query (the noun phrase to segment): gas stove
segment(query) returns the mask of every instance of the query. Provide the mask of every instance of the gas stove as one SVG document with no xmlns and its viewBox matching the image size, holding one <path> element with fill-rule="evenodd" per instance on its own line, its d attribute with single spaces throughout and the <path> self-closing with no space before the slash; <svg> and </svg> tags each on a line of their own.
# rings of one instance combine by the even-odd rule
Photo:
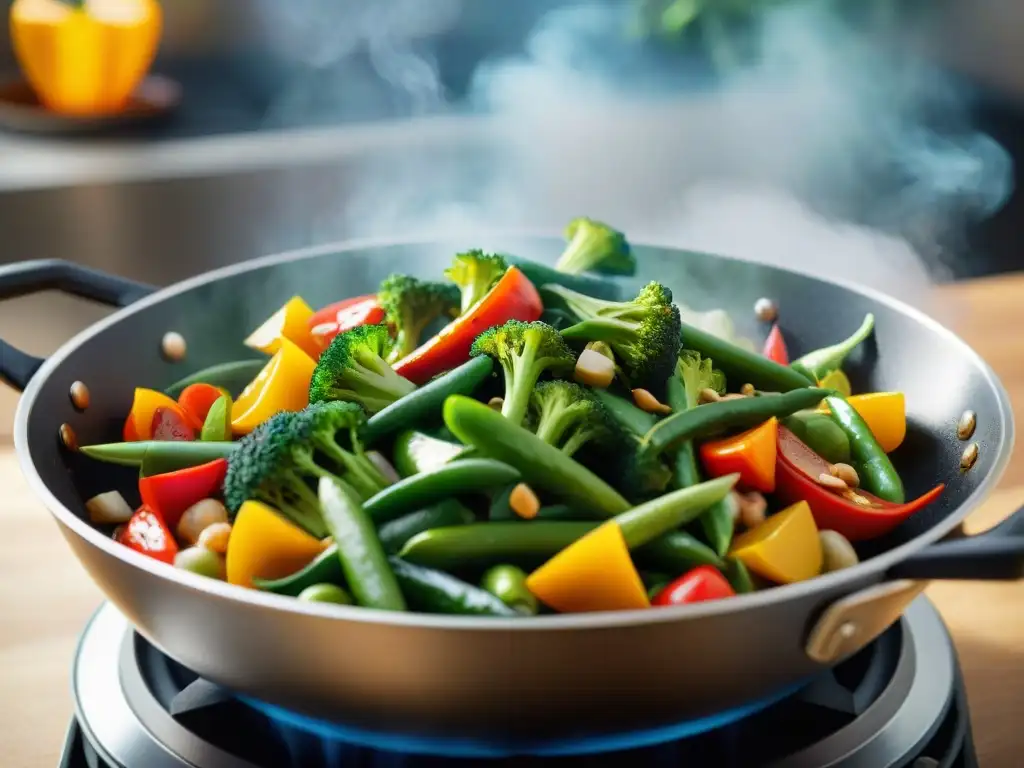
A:
<svg viewBox="0 0 1024 768">
<path fill-rule="evenodd" d="M 135 633 L 117 609 L 105 604 L 93 617 L 82 636 L 73 667 L 74 719 L 69 729 L 60 768 L 405 768 L 460 765 L 699 766 L 729 768 L 977 768 L 965 693 L 953 644 L 936 610 L 923 596 L 910 606 L 902 619 L 868 648 L 794 693 L 773 703 L 649 733 L 560 746 L 558 753 L 509 755 L 475 745 L 472 750 L 394 734 L 369 736 L 241 699 L 174 662 Z"/>
</svg>

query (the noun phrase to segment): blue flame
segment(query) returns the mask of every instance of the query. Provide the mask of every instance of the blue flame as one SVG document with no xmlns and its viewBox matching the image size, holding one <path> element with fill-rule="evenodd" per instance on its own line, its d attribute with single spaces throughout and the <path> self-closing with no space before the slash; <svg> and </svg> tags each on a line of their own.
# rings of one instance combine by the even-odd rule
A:
<svg viewBox="0 0 1024 768">
<path fill-rule="evenodd" d="M 475 737 L 437 736 L 379 731 L 311 718 L 259 700 L 240 696 L 239 699 L 284 726 L 308 733 L 327 741 L 386 752 L 456 758 L 492 759 L 519 756 L 554 757 L 628 751 L 686 739 L 725 726 L 754 714 L 790 696 L 805 685 L 801 684 L 787 687 L 769 696 L 714 715 L 678 724 L 637 731 L 591 734 L 529 742 L 518 741 L 512 742 Z"/>
</svg>

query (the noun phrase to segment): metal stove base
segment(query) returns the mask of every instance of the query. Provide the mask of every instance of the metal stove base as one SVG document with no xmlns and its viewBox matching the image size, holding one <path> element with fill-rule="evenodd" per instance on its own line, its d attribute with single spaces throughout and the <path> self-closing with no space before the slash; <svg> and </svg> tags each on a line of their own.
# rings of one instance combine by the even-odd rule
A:
<svg viewBox="0 0 1024 768">
<path fill-rule="evenodd" d="M 619 753 L 559 758 L 468 760 L 413 756 L 324 741 L 306 733 L 289 733 L 205 680 L 183 678 L 172 671 L 177 667 L 131 631 L 127 621 L 110 605 L 100 609 L 84 631 L 74 663 L 73 682 L 76 716 L 70 727 L 60 768 L 344 768 L 350 765 L 395 768 L 493 764 L 566 765 L 680 766 L 721 765 L 724 753 L 731 768 L 978 768 L 969 722 L 967 702 L 954 648 L 938 613 L 923 596 L 912 604 L 901 621 L 878 640 L 870 653 L 824 676 L 778 707 L 790 709 L 756 715 L 741 723 L 679 742 Z M 739 746 L 784 730 L 795 722 L 805 725 L 798 711 L 833 712 L 836 728 L 818 726 L 793 749 L 767 749 L 768 760 L 740 754 Z M 287 749 L 273 756 L 254 747 L 265 730 L 280 730 Z M 735 743 L 735 750 L 714 746 L 714 763 L 698 761 L 709 753 L 695 743 L 699 740 Z"/>
</svg>

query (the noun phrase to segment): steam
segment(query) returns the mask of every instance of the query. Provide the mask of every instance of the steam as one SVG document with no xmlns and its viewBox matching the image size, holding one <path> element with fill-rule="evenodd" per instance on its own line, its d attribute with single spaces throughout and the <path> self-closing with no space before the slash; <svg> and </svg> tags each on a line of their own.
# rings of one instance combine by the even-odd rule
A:
<svg viewBox="0 0 1024 768">
<path fill-rule="evenodd" d="M 471 240 L 479 232 L 520 227 L 556 231 L 578 214 L 604 219 L 627 232 L 630 238 L 739 256 L 880 287 L 891 293 L 919 293 L 944 274 L 938 254 L 956 244 L 967 223 L 995 211 L 1012 190 L 1011 162 L 1004 149 L 970 125 L 970 93 L 941 76 L 924 60 L 901 54 L 904 32 L 889 24 L 865 34 L 838 17 L 827 2 L 777 5 L 763 17 L 755 42 L 760 53 L 751 64 L 735 64 L 710 79 L 684 57 L 653 57 L 626 36 L 630 3 L 592 2 L 556 7 L 531 31 L 522 55 L 490 60 L 476 70 L 466 101 L 453 105 L 442 91 L 435 62 L 416 42 L 458 20 L 457 1 L 381 0 L 371 4 L 320 0 L 320 5 L 346 6 L 346 30 L 328 33 L 304 3 L 300 27 L 279 29 L 319 69 L 337 67 L 361 46 L 395 98 L 403 99 L 414 115 L 434 115 L 465 107 L 480 117 L 480 135 L 452 152 L 373 160 L 360 196 L 342 215 L 351 235 L 432 233 Z M 494 28 L 501 28 L 505 11 L 494 11 Z"/>
</svg>

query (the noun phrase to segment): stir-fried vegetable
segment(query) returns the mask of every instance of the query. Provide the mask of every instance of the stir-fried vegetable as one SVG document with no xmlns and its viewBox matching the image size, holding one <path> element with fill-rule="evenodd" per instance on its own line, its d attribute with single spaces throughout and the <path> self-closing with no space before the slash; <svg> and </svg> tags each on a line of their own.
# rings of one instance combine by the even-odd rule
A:
<svg viewBox="0 0 1024 768">
<path fill-rule="evenodd" d="M 439 280 L 397 273 L 386 276 L 375 293 L 337 301 L 316 311 L 295 295 L 244 341 L 270 358 L 207 367 L 162 390 L 139 385 L 126 409 L 121 441 L 82 446 L 82 456 L 128 468 L 135 488 L 114 487 L 83 502 L 93 524 L 112 527 L 115 540 L 152 559 L 207 578 L 321 604 L 321 610 L 379 609 L 525 620 L 542 613 L 649 609 L 732 597 L 857 565 L 860 542 L 885 535 L 940 496 L 943 484 L 904 504 L 903 481 L 891 456 L 908 432 L 903 392 L 854 393 L 842 365 L 875 328 L 871 314 L 851 337 L 790 362 L 780 326 L 773 324 L 761 354 L 739 337 L 722 310 L 696 312 L 676 302 L 668 285 L 648 281 L 643 288 L 585 272 L 632 276 L 640 265 L 623 232 L 583 217 L 570 223 L 556 267 L 474 249 L 457 254 Z"/>
</svg>

